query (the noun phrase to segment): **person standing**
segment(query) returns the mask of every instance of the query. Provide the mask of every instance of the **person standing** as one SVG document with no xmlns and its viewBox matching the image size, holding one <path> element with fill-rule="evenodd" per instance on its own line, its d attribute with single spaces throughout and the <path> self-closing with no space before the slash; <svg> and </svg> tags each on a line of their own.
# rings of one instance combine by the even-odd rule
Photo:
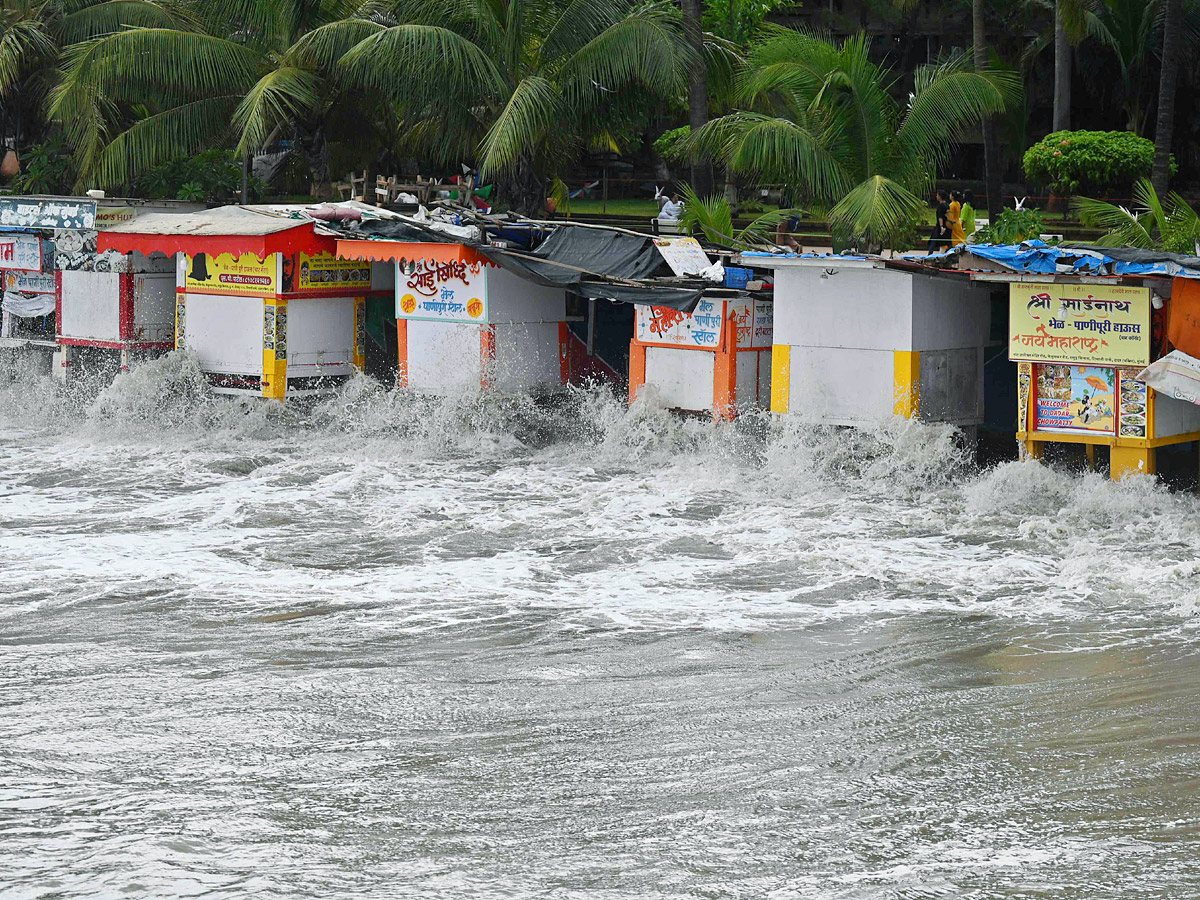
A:
<svg viewBox="0 0 1200 900">
<path fill-rule="evenodd" d="M 936 191 L 935 222 L 928 244 L 927 252 L 931 254 L 944 250 L 949 249 L 951 232 L 948 222 L 948 206 L 945 192 L 940 189 Z"/>
<path fill-rule="evenodd" d="M 965 236 L 969 239 L 974 235 L 976 228 L 975 211 L 973 207 L 973 194 L 970 190 L 964 191 L 961 213 L 961 218 L 962 226 Z"/>
<path fill-rule="evenodd" d="M 966 243 L 966 236 L 963 230 L 961 218 L 962 207 L 959 192 L 953 190 L 950 194 L 950 201 L 947 213 L 947 220 L 950 227 L 950 240 L 951 246 L 958 246 Z"/>
</svg>

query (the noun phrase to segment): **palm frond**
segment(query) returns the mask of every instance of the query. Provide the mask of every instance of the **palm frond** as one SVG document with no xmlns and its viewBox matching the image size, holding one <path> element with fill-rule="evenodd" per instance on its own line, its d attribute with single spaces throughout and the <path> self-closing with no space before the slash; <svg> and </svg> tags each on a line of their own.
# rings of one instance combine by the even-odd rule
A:
<svg viewBox="0 0 1200 900">
<path fill-rule="evenodd" d="M 241 154 L 256 152 L 263 148 L 271 132 L 279 125 L 304 116 L 321 104 L 323 94 L 320 80 L 310 72 L 295 67 L 281 67 L 266 74 L 246 93 L 234 113 L 232 122 L 241 135 L 236 149 Z"/>
<path fill-rule="evenodd" d="M 1146 249 L 1155 247 L 1155 242 L 1141 215 L 1112 203 L 1092 198 L 1076 197 L 1071 202 L 1072 209 L 1079 217 L 1082 223 L 1090 227 L 1105 229 L 1105 233 L 1094 243 L 1105 246 L 1125 246 Z"/>
<path fill-rule="evenodd" d="M 546 132 L 554 128 L 565 113 L 560 92 L 553 83 L 540 76 L 530 76 L 521 80 L 486 135 L 481 148 L 481 176 L 488 178 L 507 171 L 513 167 L 525 149 L 540 142 Z"/>
<path fill-rule="evenodd" d="M 680 224 L 689 234 L 698 229 L 702 232 L 708 241 L 725 246 L 732 246 L 734 242 L 731 209 L 724 197 L 715 195 L 704 198 L 699 197 L 690 185 L 684 185 L 681 190 L 685 202 L 683 212 L 680 217 Z"/>
<path fill-rule="evenodd" d="M 53 60 L 57 55 L 58 49 L 52 38 L 47 34 L 41 21 L 36 18 L 24 18 L 10 23 L 0 33 L 0 93 L 4 93 L 18 83 L 30 68 Z"/>
<path fill-rule="evenodd" d="M 926 207 L 924 200 L 900 184 L 882 175 L 874 175 L 854 187 L 830 210 L 829 221 L 835 233 L 864 238 L 868 245 L 882 246 L 912 226 L 918 216 Z"/>
<path fill-rule="evenodd" d="M 341 57 L 340 64 L 351 78 L 367 87 L 380 91 L 397 102 L 419 108 L 428 101 L 454 102 L 466 98 L 493 100 L 506 95 L 506 81 L 493 61 L 480 47 L 461 35 L 438 25 L 402 24 L 379 31 L 359 43 Z"/>
<path fill-rule="evenodd" d="M 102 2 L 83 6 L 58 19 L 53 26 L 54 35 L 65 45 L 75 44 L 130 28 L 165 28 L 170 29 L 194 26 L 196 19 L 183 5 L 161 3 L 150 0 L 106 0 Z"/>
</svg>

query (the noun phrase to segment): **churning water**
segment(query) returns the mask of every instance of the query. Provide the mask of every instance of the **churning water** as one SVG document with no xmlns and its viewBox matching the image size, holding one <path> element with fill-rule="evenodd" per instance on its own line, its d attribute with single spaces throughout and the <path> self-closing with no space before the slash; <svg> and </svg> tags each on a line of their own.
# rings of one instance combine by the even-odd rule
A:
<svg viewBox="0 0 1200 900">
<path fill-rule="evenodd" d="M 1200 897 L 1200 504 L 1141 478 L 1114 486 L 1099 477 L 1017 462 L 977 471 L 944 428 L 890 422 L 868 432 L 789 428 L 751 417 L 732 427 L 676 419 L 645 401 L 631 410 L 601 391 L 581 392 L 550 408 L 515 399 L 420 400 L 354 382 L 333 399 L 297 408 L 212 398 L 186 356 L 173 356 L 139 369 L 98 396 L 72 395 L 30 376 L 0 390 L 0 897 L 48 897 L 1045 898 Z"/>
</svg>

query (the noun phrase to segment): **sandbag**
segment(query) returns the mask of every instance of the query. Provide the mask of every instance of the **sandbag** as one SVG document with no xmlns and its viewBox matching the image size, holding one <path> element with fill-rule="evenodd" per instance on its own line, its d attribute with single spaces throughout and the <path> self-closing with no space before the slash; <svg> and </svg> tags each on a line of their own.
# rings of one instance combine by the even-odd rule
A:
<svg viewBox="0 0 1200 900">
<path fill-rule="evenodd" d="M 1139 373 L 1136 380 L 1144 383 L 1163 395 L 1200 405 L 1200 360 L 1179 350 L 1175 350 L 1148 366 Z"/>
</svg>

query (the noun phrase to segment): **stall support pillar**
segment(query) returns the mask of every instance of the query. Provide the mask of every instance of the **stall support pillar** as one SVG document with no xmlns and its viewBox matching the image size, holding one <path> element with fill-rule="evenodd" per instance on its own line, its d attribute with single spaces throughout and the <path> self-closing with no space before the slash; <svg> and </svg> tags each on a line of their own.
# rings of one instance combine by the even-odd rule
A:
<svg viewBox="0 0 1200 900">
<path fill-rule="evenodd" d="M 480 325 L 481 389 L 486 390 L 494 386 L 496 378 L 496 336 L 495 325 Z"/>
<path fill-rule="evenodd" d="M 1096 471 L 1096 445 L 1092 444 L 1085 444 L 1085 454 L 1089 471 Z"/>
<path fill-rule="evenodd" d="M 287 300 L 275 298 L 264 301 L 264 322 L 267 322 L 268 312 L 267 307 L 274 306 L 270 320 L 272 324 L 269 330 L 264 330 L 264 341 L 271 343 L 270 348 L 264 345 L 263 354 L 262 397 L 270 399 L 282 400 L 286 397 L 287 377 L 287 359 L 286 355 L 287 337 Z"/>
<path fill-rule="evenodd" d="M 1134 474 L 1156 474 L 1156 449 L 1149 447 L 1112 446 L 1110 468 L 1112 480 L 1117 481 Z"/>
<path fill-rule="evenodd" d="M 55 377 L 63 382 L 67 382 L 71 374 L 70 370 L 74 363 L 74 348 L 70 345 L 60 344 L 53 355 L 53 361 L 52 370 Z"/>
<path fill-rule="evenodd" d="M 771 397 L 770 408 L 773 413 L 780 414 L 788 414 L 790 407 L 790 357 L 791 345 L 783 344 L 773 344 L 772 349 L 771 370 Z"/>
<path fill-rule="evenodd" d="M 1044 455 L 1044 442 L 1033 440 L 1020 440 L 1019 445 L 1020 452 L 1019 455 L 1022 460 L 1041 460 Z"/>
<path fill-rule="evenodd" d="M 920 411 L 920 351 L 898 351 L 894 352 L 894 398 L 893 411 L 895 415 L 907 418 L 918 418 Z"/>
<path fill-rule="evenodd" d="M 354 338 L 353 365 L 360 374 L 365 371 L 366 333 L 367 328 L 366 297 L 355 298 L 354 317 Z"/>
<path fill-rule="evenodd" d="M 122 374 L 126 374 L 130 371 L 131 356 L 131 352 L 128 348 L 122 347 L 119 352 L 119 372 Z"/>
<path fill-rule="evenodd" d="M 736 414 L 737 346 L 737 326 L 735 314 L 731 313 L 726 323 L 722 345 L 716 352 L 714 366 L 713 411 L 713 419 L 719 421 L 732 421 Z"/>
<path fill-rule="evenodd" d="M 646 347 L 635 339 L 630 342 L 629 371 L 629 400 L 631 404 L 636 398 L 646 379 Z"/>
<path fill-rule="evenodd" d="M 565 321 L 558 323 L 558 334 L 560 369 L 561 381 L 563 385 L 569 384 L 572 376 L 570 354 L 570 333 L 568 325 Z"/>
<path fill-rule="evenodd" d="M 408 319 L 398 318 L 397 323 L 397 363 L 396 386 L 402 389 L 408 388 L 409 384 L 408 327 Z"/>
</svg>

